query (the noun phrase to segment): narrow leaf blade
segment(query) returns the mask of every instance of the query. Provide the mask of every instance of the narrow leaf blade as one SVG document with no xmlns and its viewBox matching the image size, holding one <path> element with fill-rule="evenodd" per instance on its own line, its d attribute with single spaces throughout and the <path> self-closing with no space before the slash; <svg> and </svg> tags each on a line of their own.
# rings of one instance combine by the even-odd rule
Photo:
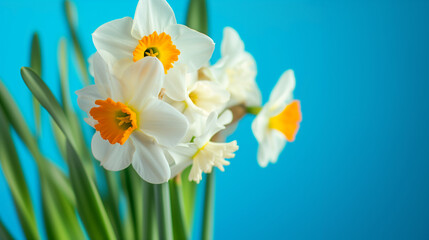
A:
<svg viewBox="0 0 429 240">
<path fill-rule="evenodd" d="M 21 225 L 25 235 L 29 239 L 40 239 L 37 227 L 36 220 L 29 192 L 18 156 L 14 143 L 10 134 L 9 124 L 6 119 L 2 111 L 0 111 L 0 125 L 2 126 L 0 129 L 0 161 L 4 175 L 11 191 Z"/>
<path fill-rule="evenodd" d="M 67 141 L 67 162 L 69 167 L 71 183 L 76 197 L 77 208 L 88 234 L 91 239 L 116 239 L 113 229 L 96 188 L 93 182 L 89 177 L 84 168 L 75 150 L 71 145 L 69 141 Z"/>
<path fill-rule="evenodd" d="M 70 200 L 62 193 L 62 189 L 59 189 L 57 184 L 45 174 L 41 174 L 41 187 L 42 197 L 43 215 L 45 222 L 45 226 L 48 239 L 84 239 L 84 235 L 80 226 L 77 214 L 75 210 L 75 202 Z"/>
<path fill-rule="evenodd" d="M 194 213 L 196 195 L 197 185 L 195 182 L 187 180 L 190 172 L 191 167 L 187 167 L 181 174 L 182 187 L 183 197 L 184 212 L 186 227 L 187 225 L 188 232 L 192 232 L 192 225 Z"/>
<path fill-rule="evenodd" d="M 37 33 L 34 33 L 32 38 L 31 45 L 30 66 L 39 76 L 42 76 L 42 65 L 41 50 L 39 38 Z M 40 105 L 36 98 L 32 97 L 33 105 L 34 117 L 36 130 L 36 134 L 39 136 L 41 132 L 41 110 Z"/>
<path fill-rule="evenodd" d="M 78 145 L 74 137 L 67 118 L 61 106 L 43 81 L 29 68 L 23 67 L 21 70 L 22 77 L 27 86 L 40 103 L 48 112 L 62 131 L 67 140 L 67 163 L 69 168 L 71 184 L 74 192 L 78 210 L 86 229 L 91 239 L 116 239 L 112 227 L 93 181 L 89 176 L 87 171 L 82 164 L 81 154 L 78 153 Z"/>
<path fill-rule="evenodd" d="M 1 220 L 0 223 L 0 239 L 7 240 L 12 240 L 14 239 L 11 234 L 7 229 L 3 222 Z"/>
<path fill-rule="evenodd" d="M 64 7 L 68 28 L 71 36 L 78 67 L 82 80 L 83 84 L 88 85 L 90 84 L 89 74 L 87 66 L 86 60 L 83 49 L 76 31 L 76 9 L 72 2 L 67 0 L 65 0 L 64 3 Z"/>
<path fill-rule="evenodd" d="M 188 239 L 187 234 L 188 236 L 186 225 L 183 208 L 183 202 L 182 187 L 180 175 L 169 181 L 169 182 L 171 209 L 173 228 L 173 235 L 175 240 Z"/>
<path fill-rule="evenodd" d="M 121 172 L 121 179 L 124 192 L 130 211 L 133 228 L 135 239 L 142 239 L 143 213 L 143 196 L 142 198 L 143 187 L 141 178 L 137 174 L 132 167 L 128 167 L 128 168 Z"/>
<path fill-rule="evenodd" d="M 188 8 L 186 24 L 187 26 L 200 32 L 206 34 L 208 34 L 208 20 L 207 11 L 206 0 L 190 0 L 190 2 Z"/>
</svg>

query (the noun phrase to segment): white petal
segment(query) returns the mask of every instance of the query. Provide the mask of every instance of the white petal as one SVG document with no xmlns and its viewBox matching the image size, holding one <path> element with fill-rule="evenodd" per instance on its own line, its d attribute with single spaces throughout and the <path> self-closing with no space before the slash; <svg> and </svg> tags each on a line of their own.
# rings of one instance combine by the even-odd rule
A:
<svg viewBox="0 0 429 240">
<path fill-rule="evenodd" d="M 270 149 L 268 143 L 264 142 L 261 142 L 259 145 L 257 155 L 258 164 L 262 167 L 266 167 L 268 165 L 270 157 Z"/>
<path fill-rule="evenodd" d="M 172 178 L 176 176 L 193 163 L 191 162 L 193 161 L 188 161 L 186 162 L 182 162 L 176 165 L 174 165 L 170 167 L 171 171 L 171 178 Z"/>
<path fill-rule="evenodd" d="M 126 70 L 124 75 L 120 78 L 122 89 L 122 95 L 123 101 L 131 105 L 137 110 L 141 110 L 147 103 L 148 99 L 153 98 L 157 98 L 164 80 L 165 75 L 163 65 L 157 58 L 153 57 L 146 57 L 133 64 Z"/>
<path fill-rule="evenodd" d="M 159 100 L 155 100 L 150 102 L 140 114 L 140 127 L 144 133 L 154 137 L 160 144 L 168 147 L 172 147 L 176 146 L 179 142 L 185 135 L 188 129 L 188 122 L 183 114 L 179 112 L 174 108 L 168 104 Z"/>
<path fill-rule="evenodd" d="M 245 105 L 248 106 L 261 106 L 262 102 L 262 97 L 261 92 L 255 81 L 253 81 L 252 84 L 248 85 L 250 86 L 248 91 L 246 100 L 245 101 Z"/>
<path fill-rule="evenodd" d="M 282 75 L 272 91 L 271 95 L 270 96 L 269 102 L 277 104 L 281 104 L 286 102 L 292 99 L 293 98 L 292 94 L 295 87 L 295 78 L 293 70 L 286 70 Z"/>
<path fill-rule="evenodd" d="M 195 83 L 190 91 L 192 94 L 196 95 L 197 99 L 195 105 L 199 108 L 205 111 L 206 115 L 213 111 L 219 112 L 225 109 L 225 104 L 229 101 L 230 96 L 229 92 L 222 88 L 219 83 L 211 81 L 205 80 L 200 80 Z"/>
<path fill-rule="evenodd" d="M 95 31 L 92 35 L 94 44 L 96 48 L 100 53 L 104 60 L 112 67 L 118 60 L 125 58 L 133 58 L 132 54 L 134 50 L 138 44 L 138 39 L 134 39 L 131 35 L 131 29 L 133 21 L 129 16 L 124 18 L 115 20 L 104 24 L 95 30 Z"/>
<path fill-rule="evenodd" d="M 232 122 L 233 118 L 233 114 L 231 110 L 228 109 L 224 111 L 219 117 L 217 123 L 218 121 L 218 125 L 224 126 Z"/>
<path fill-rule="evenodd" d="M 228 77 L 225 71 L 228 66 L 228 57 L 222 57 L 213 65 L 209 67 L 211 72 L 214 76 L 214 80 L 220 84 L 223 88 L 227 88 L 229 84 Z"/>
<path fill-rule="evenodd" d="M 229 120 L 228 113 L 227 114 L 225 118 L 221 118 L 220 122 L 218 119 L 218 115 L 216 112 L 212 112 L 207 118 L 207 120 L 204 127 L 204 131 L 203 134 L 195 139 L 195 142 L 200 148 L 206 144 L 216 133 L 225 128 L 226 127 L 222 124 L 222 120 L 223 121 Z"/>
<path fill-rule="evenodd" d="M 99 122 L 93 118 L 93 117 L 89 115 L 87 118 L 84 118 L 84 121 L 89 125 L 94 128 L 95 128 L 95 125 Z"/>
<path fill-rule="evenodd" d="M 97 131 L 92 138 L 91 147 L 94 157 L 99 161 L 100 161 L 102 166 L 106 169 L 112 171 L 119 171 L 124 169 L 128 167 L 131 163 L 134 153 L 135 149 L 133 143 L 131 139 L 128 139 L 122 146 L 118 143 L 114 144 L 110 144 L 107 140 L 102 139 L 101 134 Z"/>
<path fill-rule="evenodd" d="M 164 88 L 166 89 L 166 95 L 170 97 L 172 99 L 176 101 L 184 101 L 186 97 L 187 91 L 186 74 L 187 76 L 187 66 L 183 64 L 176 64 L 173 68 L 168 71 L 164 84 Z"/>
<path fill-rule="evenodd" d="M 168 155 L 172 158 L 174 163 L 170 165 L 171 173 L 171 177 L 175 176 L 181 172 L 187 167 L 193 163 L 192 156 L 196 153 L 197 149 L 196 145 L 191 143 L 192 144 L 182 144 L 168 151 Z"/>
<path fill-rule="evenodd" d="M 238 126 L 239 121 L 236 122 L 232 124 L 227 125 L 225 129 L 219 132 L 218 137 L 218 138 L 222 140 L 223 138 L 223 142 L 225 141 L 227 137 L 233 134 L 236 130 Z M 217 141 L 215 142 L 219 142 L 221 141 Z"/>
<path fill-rule="evenodd" d="M 139 0 L 134 17 L 134 22 L 132 28 L 132 35 L 136 38 L 140 40 L 143 36 L 147 36 L 151 34 L 155 31 L 159 33 L 164 32 L 166 27 L 173 24 L 176 24 L 176 21 L 173 10 L 171 8 L 165 0 Z"/>
<path fill-rule="evenodd" d="M 284 148 L 286 144 L 286 139 L 284 135 L 280 132 L 276 130 L 271 129 L 269 132 L 267 139 L 267 142 L 270 147 L 270 151 L 271 155 L 269 160 L 271 161 L 269 162 L 275 163 L 277 160 L 281 152 Z"/>
<path fill-rule="evenodd" d="M 251 126 L 253 133 L 255 137 L 259 143 L 263 142 L 265 137 L 266 137 L 268 129 L 268 118 L 266 114 L 266 108 L 264 107 L 259 113 L 253 121 Z"/>
<path fill-rule="evenodd" d="M 81 109 L 87 113 L 94 107 L 96 107 L 95 101 L 101 99 L 105 99 L 99 92 L 98 88 L 95 85 L 91 85 L 84 88 L 75 92 L 78 96 L 78 100 L 77 98 L 78 105 Z"/>
<path fill-rule="evenodd" d="M 139 175 L 142 178 L 149 183 L 158 184 L 166 182 L 170 177 L 170 170 L 168 162 L 160 146 L 151 138 L 140 132 L 135 132 L 131 135 L 135 148 L 135 153 L 132 162 L 132 164 L 135 170 Z"/>
<path fill-rule="evenodd" d="M 210 60 L 211 57 L 214 50 L 214 43 L 212 39 L 206 35 L 191 29 L 183 25 L 176 24 L 170 26 L 166 29 L 166 33 L 170 35 L 173 43 L 177 48 L 180 52 L 178 63 L 186 64 L 188 67 L 188 72 L 192 72 L 197 70 Z"/>
<path fill-rule="evenodd" d="M 223 39 L 221 45 L 221 56 L 234 55 L 236 55 L 244 51 L 244 44 L 239 35 L 233 28 L 229 27 L 225 27 L 223 33 Z"/>
<path fill-rule="evenodd" d="M 102 57 L 99 53 L 100 52 L 96 52 L 93 56 L 93 60 L 92 58 L 93 63 L 94 77 L 95 84 L 97 87 L 99 91 L 102 96 L 110 97 L 110 98 L 118 100 L 119 95 L 119 91 L 118 80 L 112 75 L 110 70 L 108 66 Z"/>
</svg>

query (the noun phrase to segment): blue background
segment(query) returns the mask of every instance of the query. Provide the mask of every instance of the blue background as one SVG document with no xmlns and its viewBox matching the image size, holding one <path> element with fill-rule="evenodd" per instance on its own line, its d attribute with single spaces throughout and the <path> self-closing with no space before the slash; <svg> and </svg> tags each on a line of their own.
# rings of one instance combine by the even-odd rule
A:
<svg viewBox="0 0 429 240">
<path fill-rule="evenodd" d="M 223 26 L 232 26 L 241 34 L 248 51 L 254 55 L 258 65 L 257 80 L 266 101 L 272 88 L 283 71 L 291 68 L 295 70 L 297 84 L 295 95 L 302 102 L 303 121 L 295 142 L 288 144 L 276 164 L 263 169 L 256 164 L 257 143 L 250 130 L 251 116 L 244 118 L 233 138 L 238 140 L 240 150 L 224 173 L 218 172 L 216 186 L 215 239 L 429 239 L 429 233 L 429 104 L 429 13 L 429 1 L 361 1 L 235 0 L 208 0 L 210 23 L 210 34 L 217 44 L 213 60 L 218 59 Z M 31 96 L 20 77 L 19 68 L 28 64 L 31 34 L 35 30 L 39 31 L 43 49 L 44 79 L 53 90 L 59 89 L 56 53 L 59 38 L 68 35 L 62 10 L 62 1 L 40 0 L 5 1 L 0 0 L 0 76 L 14 96 L 30 125 L 34 128 Z M 79 18 L 79 32 L 87 56 L 94 51 L 90 34 L 102 23 L 125 16 L 133 16 L 137 1 L 95 1 L 75 0 Z M 0 178 L 0 216 L 16 237 L 23 238 L 7 184 L 1 173 Z M 20 153 L 35 204 L 40 205 L 37 175 L 33 161 L 22 144 L 18 141 Z M 64 167 L 52 139 L 48 115 L 44 112 L 43 152 Z M 180 24 L 185 22 L 187 1 L 169 0 Z M 72 67 L 71 88 L 73 92 L 82 87 Z M 37 206 L 37 214 L 41 221 L 41 209 Z"/>
</svg>

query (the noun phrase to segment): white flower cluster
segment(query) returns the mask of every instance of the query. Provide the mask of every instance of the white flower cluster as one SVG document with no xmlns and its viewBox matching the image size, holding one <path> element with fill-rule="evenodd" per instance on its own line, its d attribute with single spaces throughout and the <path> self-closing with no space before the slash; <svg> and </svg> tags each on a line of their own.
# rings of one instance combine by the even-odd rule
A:
<svg viewBox="0 0 429 240">
<path fill-rule="evenodd" d="M 151 183 L 162 183 L 175 176 L 192 164 L 189 179 L 198 183 L 202 178 L 202 172 L 209 173 L 215 166 L 223 171 L 225 165 L 230 165 L 227 160 L 235 157 L 234 152 L 238 150 L 237 142 L 215 142 L 215 135 L 233 121 L 234 115 L 229 109 L 235 106 L 261 106 L 261 95 L 256 83 L 256 64 L 252 56 L 244 50 L 244 44 L 236 31 L 231 28 L 224 28 L 224 38 L 221 45 L 221 59 L 211 67 L 209 61 L 214 50 L 214 43 L 211 38 L 176 22 L 174 13 L 165 0 L 139 0 L 134 18 L 127 17 L 109 22 L 99 27 L 93 34 L 93 41 L 97 51 L 90 59 L 90 72 L 94 75 L 95 84 L 77 91 L 79 107 L 89 115 L 85 121 L 96 130 L 91 145 L 94 157 L 108 170 L 117 171 L 124 169 L 131 165 L 142 178 Z M 265 116 L 263 122 L 256 127 L 258 140 L 265 141 L 264 130 L 271 129 Z M 270 157 L 263 156 L 264 162 Z M 266 145 L 262 151 L 268 151 Z"/>
</svg>

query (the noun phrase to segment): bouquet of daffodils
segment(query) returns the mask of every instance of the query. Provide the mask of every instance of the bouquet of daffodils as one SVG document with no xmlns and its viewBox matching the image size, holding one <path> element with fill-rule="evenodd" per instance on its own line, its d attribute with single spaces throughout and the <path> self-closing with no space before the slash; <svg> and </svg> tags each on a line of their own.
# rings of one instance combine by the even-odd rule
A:
<svg viewBox="0 0 429 240">
<path fill-rule="evenodd" d="M 34 97 L 34 105 L 37 126 L 40 126 L 40 104 L 50 114 L 52 127 L 57 144 L 69 170 L 64 172 L 44 156 L 39 147 L 40 129 L 35 133 L 31 132 L 6 88 L 0 83 L 0 121 L 2 126 L 12 126 L 31 153 L 38 167 L 44 223 L 36 221 L 33 205 L 9 128 L 1 127 L 0 158 L 2 169 L 10 187 L 24 235 L 29 239 L 174 239 L 191 239 L 197 184 L 205 177 L 202 231 L 202 239 L 213 238 L 214 185 L 214 166 L 223 172 L 239 149 L 237 141 L 225 141 L 236 129 L 241 118 L 246 114 L 257 115 L 251 127 L 259 146 L 257 160 L 261 168 L 276 162 L 287 141 L 293 142 L 301 121 L 300 103 L 292 95 L 295 85 L 293 70 L 286 71 L 275 86 L 267 103 L 262 107 L 261 93 L 256 83 L 256 63 L 251 54 L 247 52 L 239 35 L 233 28 L 225 27 L 220 49 L 221 57 L 213 66 L 209 63 L 216 44 L 207 34 L 206 6 L 204 0 L 191 0 L 188 12 L 187 26 L 177 23 L 172 9 L 165 0 L 139 0 L 134 17 L 126 17 L 103 24 L 94 31 L 92 39 L 97 51 L 86 60 L 77 34 L 71 2 L 64 2 L 67 21 L 76 58 L 85 87 L 77 91 L 77 103 L 81 111 L 75 111 L 69 99 L 68 84 L 67 40 L 60 40 L 58 55 L 61 85 L 61 101 L 57 100 L 42 79 L 40 45 L 36 34 L 32 40 L 31 67 L 21 69 L 22 77 Z M 0 239 L 14 239 L 2 222 L 0 223 Z M 93 136 L 88 145 L 83 133 L 86 124 L 92 128 Z M 44 228 L 46 235 L 40 234 L 40 228 Z M 84 112 L 85 118 L 79 118 Z"/>
</svg>

